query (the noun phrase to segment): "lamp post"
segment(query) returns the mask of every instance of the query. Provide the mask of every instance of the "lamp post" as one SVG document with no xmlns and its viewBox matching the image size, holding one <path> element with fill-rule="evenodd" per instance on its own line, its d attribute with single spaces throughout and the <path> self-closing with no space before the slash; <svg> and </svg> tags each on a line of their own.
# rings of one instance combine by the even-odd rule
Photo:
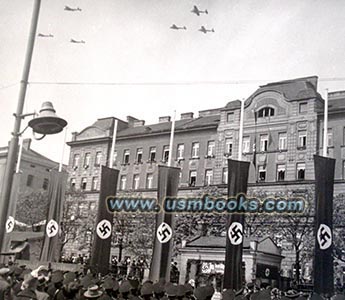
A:
<svg viewBox="0 0 345 300">
<path fill-rule="evenodd" d="M 0 239 L 2 250 L 6 249 L 7 246 L 5 242 L 5 226 L 8 212 L 15 206 L 15 203 L 11 203 L 11 192 L 16 162 L 18 155 L 18 143 L 19 137 L 24 131 L 20 133 L 21 124 L 21 120 L 27 116 L 36 114 L 23 114 L 23 110 L 28 82 L 37 27 L 39 15 L 41 0 L 34 0 L 34 4 L 29 36 L 26 52 L 18 100 L 16 113 L 14 115 L 15 118 L 14 127 L 9 145 L 6 165 L 3 182 L 3 187 L 0 204 Z M 61 131 L 68 123 L 64 120 L 56 117 L 55 112 L 50 102 L 45 102 L 42 107 L 39 117 L 30 121 L 28 126 L 32 128 L 35 133 L 35 131 L 44 135 L 47 134 L 53 134 Z M 55 126 L 55 130 L 51 129 Z"/>
</svg>

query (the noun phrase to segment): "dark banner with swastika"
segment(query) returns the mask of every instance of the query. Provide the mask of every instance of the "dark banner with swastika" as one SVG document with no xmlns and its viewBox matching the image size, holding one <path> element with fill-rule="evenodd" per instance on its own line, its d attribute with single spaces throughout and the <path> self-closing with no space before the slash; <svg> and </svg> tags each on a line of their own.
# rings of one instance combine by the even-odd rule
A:
<svg viewBox="0 0 345 300">
<path fill-rule="evenodd" d="M 101 178 L 101 182 L 97 215 L 95 230 L 93 236 L 93 244 L 91 256 L 91 267 L 94 272 L 103 274 L 107 274 L 109 271 L 109 265 L 111 245 L 111 235 L 113 223 L 113 214 L 108 211 L 106 203 L 106 198 L 109 196 L 115 196 L 116 192 L 119 170 L 113 169 L 102 165 Z"/>
<path fill-rule="evenodd" d="M 333 249 L 332 233 L 333 229 L 333 200 L 334 180 L 335 160 L 333 159 L 314 155 L 315 177 L 315 241 L 314 264 L 314 289 L 316 293 L 324 295 L 327 294 L 333 294 L 334 287 L 333 278 L 333 257 L 332 253 Z"/>
<path fill-rule="evenodd" d="M 48 192 L 49 206 L 47 217 L 46 231 L 40 256 L 40 261 L 47 261 L 58 262 L 60 255 L 59 251 L 61 248 L 59 244 L 59 236 L 58 232 L 60 231 L 59 227 L 61 223 L 63 212 L 63 205 L 65 194 L 66 182 L 67 178 L 67 174 L 63 172 L 58 172 L 54 170 L 50 170 L 50 175 Z"/>
<path fill-rule="evenodd" d="M 264 264 L 257 264 L 256 271 L 256 277 L 258 278 L 267 279 L 271 279 L 278 280 L 279 278 L 279 270 L 277 266 L 268 265 Z"/>
<path fill-rule="evenodd" d="M 236 213 L 228 215 L 226 230 L 227 230 L 225 261 L 225 266 L 223 284 L 223 288 L 238 290 L 242 287 L 242 255 L 243 251 L 244 221 L 244 215 Z M 247 191 L 248 175 L 250 163 L 248 162 L 234 160 L 228 159 L 228 197 L 237 197 L 237 201 L 240 201 L 238 194 L 241 193 L 245 194 Z"/>
<path fill-rule="evenodd" d="M 170 269 L 172 253 L 173 239 L 173 233 L 174 223 L 173 214 L 165 213 L 162 211 L 156 215 L 156 225 L 154 246 L 150 269 L 150 280 L 157 281 L 162 278 L 165 278 L 168 282 L 170 279 Z M 159 166 L 158 177 L 158 202 L 162 208 L 165 197 L 173 197 L 177 196 L 179 179 L 180 168 L 169 167 L 163 166 Z"/>
</svg>

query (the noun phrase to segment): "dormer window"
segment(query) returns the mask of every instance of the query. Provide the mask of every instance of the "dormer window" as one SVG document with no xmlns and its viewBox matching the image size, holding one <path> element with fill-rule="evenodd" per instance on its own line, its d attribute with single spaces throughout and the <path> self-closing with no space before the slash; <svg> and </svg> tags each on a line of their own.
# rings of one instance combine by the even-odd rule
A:
<svg viewBox="0 0 345 300">
<path fill-rule="evenodd" d="M 267 117 L 274 116 L 274 108 L 270 107 L 265 107 L 261 109 L 258 112 L 258 117 Z"/>
</svg>

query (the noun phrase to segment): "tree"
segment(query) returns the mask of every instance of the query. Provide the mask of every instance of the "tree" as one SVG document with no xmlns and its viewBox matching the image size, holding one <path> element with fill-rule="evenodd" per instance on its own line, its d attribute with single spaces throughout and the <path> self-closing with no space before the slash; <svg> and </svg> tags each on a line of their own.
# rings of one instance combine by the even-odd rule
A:
<svg viewBox="0 0 345 300">
<path fill-rule="evenodd" d="M 29 193 L 21 193 L 18 198 L 16 212 L 16 220 L 31 226 L 32 230 L 35 230 L 34 225 L 35 225 L 46 220 L 48 207 L 48 195 L 46 191 L 40 190 L 42 191 L 36 191 Z"/>
<path fill-rule="evenodd" d="M 72 241 L 78 241 L 79 246 L 79 250 L 91 250 L 92 234 L 94 229 L 96 216 L 96 209 L 90 209 L 89 204 L 83 191 L 74 190 L 70 190 L 66 192 L 66 200 L 64 204 L 63 213 L 63 220 L 61 226 L 61 252 L 66 244 Z"/>
</svg>

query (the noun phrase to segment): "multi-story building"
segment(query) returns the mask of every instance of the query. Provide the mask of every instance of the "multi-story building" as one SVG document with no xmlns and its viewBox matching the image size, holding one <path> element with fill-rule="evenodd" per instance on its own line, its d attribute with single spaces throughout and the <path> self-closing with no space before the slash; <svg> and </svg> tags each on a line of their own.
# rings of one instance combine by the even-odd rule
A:
<svg viewBox="0 0 345 300">
<path fill-rule="evenodd" d="M 314 76 L 266 84 L 258 88 L 245 102 L 242 159 L 252 162 L 249 175 L 249 192 L 264 192 L 271 194 L 288 190 L 302 192 L 314 184 L 314 167 L 313 154 L 322 154 L 323 115 L 324 101 L 317 89 L 318 77 Z M 175 125 L 175 135 L 172 153 L 173 165 L 181 168 L 179 196 L 196 195 L 207 186 L 216 186 L 222 194 L 226 192 L 227 172 L 227 158 L 237 159 L 239 150 L 240 101 L 236 100 L 228 103 L 224 107 L 201 111 L 197 117 L 190 113 L 183 113 Z M 114 167 L 120 170 L 118 186 L 119 191 L 135 191 L 147 196 L 156 196 L 158 164 L 167 164 L 169 154 L 169 141 L 172 122 L 169 117 L 161 117 L 156 124 L 145 125 L 145 121 L 127 117 L 127 121 L 118 120 L 118 127 L 114 157 Z M 115 117 L 110 117 L 97 120 L 94 124 L 77 133 L 73 133 L 72 140 L 67 144 L 71 147 L 69 166 L 69 187 L 83 190 L 86 196 L 84 206 L 91 208 L 96 207 L 99 193 L 100 166 L 109 164 Z M 329 93 L 328 152 L 330 157 L 336 158 L 335 193 L 345 192 L 345 92 Z"/>
</svg>

